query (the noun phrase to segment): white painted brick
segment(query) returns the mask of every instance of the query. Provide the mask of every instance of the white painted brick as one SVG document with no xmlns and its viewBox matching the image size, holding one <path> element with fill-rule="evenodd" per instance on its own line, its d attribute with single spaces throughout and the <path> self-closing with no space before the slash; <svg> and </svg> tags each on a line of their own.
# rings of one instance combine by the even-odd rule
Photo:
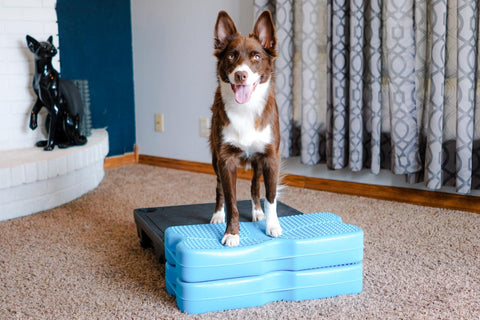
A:
<svg viewBox="0 0 480 320">
<path fill-rule="evenodd" d="M 14 47 L 4 48 L 0 53 L 0 59 L 5 62 L 10 62 L 14 61 L 19 62 L 23 62 L 25 63 L 27 59 L 26 58 L 33 54 L 28 50 L 28 49 L 25 42 L 25 44 L 19 41 L 18 41 L 16 46 Z M 19 72 L 18 75 L 22 75 Z"/>
<path fill-rule="evenodd" d="M 3 132 L 8 133 L 6 132 L 11 132 L 13 137 L 15 135 L 13 134 L 22 133 L 21 129 L 22 129 L 20 126 L 21 122 L 19 117 L 15 115 L 9 114 L 6 115 L 0 119 L 0 127 Z"/>
<path fill-rule="evenodd" d="M 9 75 L 19 74 L 23 74 L 28 75 L 31 80 L 32 78 L 32 74 L 30 74 L 30 65 L 23 60 L 25 59 L 23 59 L 16 61 L 12 61 L 3 63 L 1 68 L 0 69 L 0 76 Z"/>
<path fill-rule="evenodd" d="M 32 34 L 32 35 L 39 31 L 43 33 L 44 31 L 44 22 L 38 21 L 5 21 L 4 23 L 4 27 L 5 33 L 10 34 L 16 34 L 25 36 L 25 34 Z"/>
<path fill-rule="evenodd" d="M 10 34 L 0 33 L 0 48 L 9 48 L 16 47 L 18 46 L 20 42 L 24 42 L 25 40 L 25 36 L 15 35 Z"/>
<path fill-rule="evenodd" d="M 37 167 L 36 163 L 28 163 L 24 165 L 25 171 L 25 183 L 29 184 L 38 180 L 38 176 Z"/>
<path fill-rule="evenodd" d="M 74 153 L 67 155 L 67 172 L 70 172 L 75 170 L 75 155 Z"/>
<path fill-rule="evenodd" d="M 33 107 L 34 102 L 33 98 L 19 97 L 12 97 L 12 99 L 3 99 L 2 105 L 0 105 L 0 116 L 6 116 L 13 113 L 18 114 L 24 114 L 28 113 L 29 115 L 32 105 Z"/>
<path fill-rule="evenodd" d="M 23 20 L 23 11 L 24 9 L 16 7 L 3 7 L 0 11 L 0 18 L 2 21 L 17 20 Z"/>
<path fill-rule="evenodd" d="M 105 130 L 95 129 L 92 133 L 91 139 L 87 145 L 81 147 L 45 152 L 37 148 L 18 150 L 16 154 L 6 150 L 3 156 L 0 152 L 0 165 L 4 165 L 5 161 L 11 159 L 22 159 L 25 163 L 19 167 L 24 167 L 25 182 L 32 180 L 32 183 L 24 183 L 14 187 L 0 189 L 0 220 L 9 219 L 52 208 L 77 198 L 98 186 L 104 176 L 103 161 L 106 154 L 96 162 L 72 171 L 70 169 L 73 165 L 74 154 L 96 154 L 95 150 L 100 146 L 102 150 L 108 150 L 108 135 Z M 4 183 L 12 176 L 10 168 L 2 168 L 0 172 L 0 183 Z M 63 171 L 63 165 L 67 168 L 65 173 L 46 180 L 50 166 L 54 166 L 57 173 Z M 37 171 L 37 179 L 36 182 L 31 171 Z M 31 163 L 32 158 L 39 161 Z M 22 176 L 20 172 L 12 175 Z"/>
<path fill-rule="evenodd" d="M 29 121 L 29 115 L 25 113 L 23 114 L 13 114 L 2 116 L 0 118 L 0 142 L 0 151 L 33 147 L 37 141 L 45 139 L 44 118 L 43 114 L 37 118 L 39 127 L 33 131 L 28 127 Z"/>
<path fill-rule="evenodd" d="M 31 141 L 26 140 L 23 138 L 19 137 L 17 138 L 7 138 L 3 140 L 0 137 L 0 152 L 12 150 L 17 149 L 30 148 L 34 147 L 35 143 L 41 139 L 32 138 Z M 0 135 L 1 137 L 1 132 Z"/>
<path fill-rule="evenodd" d="M 3 138 L 2 139 L 2 135 L 0 132 L 0 146 L 4 149 L 0 149 L 0 151 L 5 150 L 10 150 L 14 148 L 15 144 L 16 143 L 11 140 L 13 139 Z M 1 181 L 0 183 L 1 185 Z"/>
<path fill-rule="evenodd" d="M 89 152 L 86 152 L 87 156 L 87 165 L 90 165 L 95 162 L 95 155 L 94 150 L 95 149 L 91 148 L 87 151 Z"/>
<path fill-rule="evenodd" d="M 42 6 L 45 8 L 49 8 L 54 9 L 56 8 L 56 0 L 43 0 L 42 2 Z"/>
<path fill-rule="evenodd" d="M 11 168 L 11 185 L 14 186 L 20 185 L 24 183 L 25 183 L 26 180 L 24 166 L 22 165 L 18 166 L 16 166 Z"/>
<path fill-rule="evenodd" d="M 55 6 L 56 0 L 0 0 L 0 63 L 3 67 L 0 72 L 0 151 L 15 148 L 30 147 L 37 139 L 38 133 L 31 134 L 30 130 L 25 130 L 24 125 L 28 126 L 28 114 L 36 98 L 31 89 L 31 81 L 34 69 L 33 60 L 33 54 L 27 49 L 25 35 L 29 34 L 41 41 L 46 40 L 50 35 L 54 35 L 54 42 L 58 47 L 58 30 Z M 26 115 L 22 117 L 10 118 L 7 127 L 2 126 L 5 115 L 10 113 Z M 4 137 L 5 133 L 11 135 L 13 126 L 20 128 L 20 132 L 14 129 L 15 133 L 21 133 L 11 140 Z M 58 56 L 54 58 L 54 65 L 60 72 L 59 58 Z"/>
<path fill-rule="evenodd" d="M 0 209 L 1 215 L 0 220 L 6 220 L 11 219 L 22 216 L 41 211 L 48 209 L 48 208 L 44 200 L 45 196 L 40 197 L 25 199 L 14 202 L 9 202 L 4 204 L 0 204 Z"/>
<path fill-rule="evenodd" d="M 96 146 L 95 147 L 93 151 L 94 151 L 94 160 L 95 162 L 99 161 L 99 160 L 104 158 L 104 156 L 102 152 L 102 146 L 100 144 Z"/>
<path fill-rule="evenodd" d="M 80 188 L 79 189 L 78 184 L 76 187 L 72 187 L 66 188 L 50 194 L 46 201 L 48 207 L 52 207 L 52 208 L 57 206 L 60 204 L 66 203 L 75 199 L 79 197 L 82 193 L 79 192 Z"/>
<path fill-rule="evenodd" d="M 5 89 L 9 87 L 8 77 L 1 77 L 0 80 L 0 88 L 4 89 L 1 91 L 6 91 Z M 1 61 L 2 63 L 6 63 L 5 61 Z M 1 59 L 1 55 L 0 57 Z"/>
<path fill-rule="evenodd" d="M 47 180 L 39 182 L 24 184 L 9 188 L 0 193 L 0 204 L 3 204 L 11 202 L 24 201 L 30 199 L 39 197 L 48 193 L 47 184 Z"/>
<path fill-rule="evenodd" d="M 31 82 L 29 82 L 28 88 L 27 86 L 23 86 L 15 87 L 10 88 L 8 92 L 5 92 L 4 98 L 6 101 L 17 100 L 20 98 L 31 101 L 31 103 L 30 108 L 34 103 L 37 97 L 33 94 L 31 94 L 32 90 L 31 89 Z M 11 110 L 13 111 L 22 109 L 22 105 Z M 27 111 L 30 112 L 30 110 Z"/>
<path fill-rule="evenodd" d="M 25 8 L 22 10 L 23 16 L 21 17 L 25 20 L 40 21 L 44 21 L 48 23 L 55 22 L 57 19 L 56 11 L 51 9 L 52 8 L 47 8 L 41 7 L 43 8 Z"/>
<path fill-rule="evenodd" d="M 58 162 L 59 164 L 59 159 L 57 158 L 52 158 L 47 161 L 48 165 L 48 176 L 47 174 L 48 179 L 50 179 L 54 178 L 59 175 L 59 167 Z"/>
<path fill-rule="evenodd" d="M 21 138 L 20 135 L 28 135 L 29 133 L 26 127 L 24 126 L 28 126 L 28 123 L 26 119 L 27 115 L 25 114 L 10 114 L 5 116 L 0 122 L 1 128 L 0 132 L 4 132 L 8 138 Z"/>
<path fill-rule="evenodd" d="M 66 175 L 60 175 L 54 178 L 53 178 L 46 180 L 47 182 L 47 187 L 48 193 L 54 193 L 58 191 L 78 184 L 78 178 L 76 174 L 77 171 L 73 171 Z"/>
<path fill-rule="evenodd" d="M 82 168 L 86 166 L 87 166 L 87 154 L 84 152 L 80 153 L 79 152 L 78 158 L 79 162 L 79 166 L 76 168 L 78 169 Z"/>
<path fill-rule="evenodd" d="M 12 104 L 8 103 L 10 101 L 6 101 L 4 100 L 0 106 L 0 123 L 4 122 L 2 121 L 2 117 L 3 119 L 7 117 L 13 109 Z M 0 129 L 1 131 L 1 126 Z"/>
<path fill-rule="evenodd" d="M 68 171 L 67 170 L 67 160 L 66 156 L 62 156 L 64 157 L 59 158 L 57 164 L 58 167 L 57 168 L 58 175 L 66 175 Z"/>
<path fill-rule="evenodd" d="M 41 7 L 43 3 L 39 0 L 3 0 L 3 6 L 8 8 L 9 7 L 18 7 L 22 8 L 35 7 Z"/>
<path fill-rule="evenodd" d="M 43 24 L 43 30 L 45 34 L 52 35 L 54 39 L 54 44 L 57 48 L 59 43 L 58 40 L 58 26 L 56 20 L 55 20 L 51 22 L 47 22 Z"/>
<path fill-rule="evenodd" d="M 7 168 L 0 168 L 0 193 L 2 189 L 6 189 L 11 187 L 11 171 L 9 167 Z"/>
<path fill-rule="evenodd" d="M 9 203 L 5 204 L 0 204 L 0 212 L 2 212 L 1 219 L 2 220 L 7 220 L 22 216 L 27 214 L 23 212 L 23 210 L 26 206 L 19 207 L 16 203 Z"/>
<path fill-rule="evenodd" d="M 40 180 L 44 180 L 48 179 L 48 161 L 44 160 L 46 161 L 41 161 L 36 163 L 37 167 L 37 179 Z"/>
<path fill-rule="evenodd" d="M 79 153 L 75 153 L 73 156 L 73 164 L 74 170 L 77 170 L 81 168 L 81 155 Z"/>
<path fill-rule="evenodd" d="M 25 88 L 29 88 L 32 84 L 32 77 L 27 74 L 14 74 L 16 75 L 11 75 L 7 76 L 8 82 L 7 88 L 16 88 L 14 87 L 20 88 L 18 87 Z"/>
</svg>

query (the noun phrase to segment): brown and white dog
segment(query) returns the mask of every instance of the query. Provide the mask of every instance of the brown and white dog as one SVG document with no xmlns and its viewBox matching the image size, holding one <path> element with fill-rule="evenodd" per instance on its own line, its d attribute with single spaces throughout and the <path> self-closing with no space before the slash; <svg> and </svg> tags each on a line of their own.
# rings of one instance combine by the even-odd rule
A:
<svg viewBox="0 0 480 320">
<path fill-rule="evenodd" d="M 250 164 L 253 170 L 253 177 L 251 186 L 252 208 L 252 221 L 266 220 L 266 234 L 277 238 L 282 232 L 277 215 L 277 185 L 279 178 L 280 163 L 279 146 L 280 141 L 278 113 L 274 92 L 274 60 L 276 56 L 276 44 L 275 29 L 270 11 L 264 11 L 257 20 L 252 33 L 247 37 L 241 36 L 231 18 L 225 11 L 220 11 L 218 16 L 214 32 L 214 55 L 218 58 L 217 66 L 218 84 L 212 109 L 210 144 L 212 155 L 212 163 L 217 176 L 216 199 L 215 211 L 210 223 L 225 222 L 225 209 L 227 221 L 226 230 L 221 243 L 227 246 L 237 246 L 239 242 L 239 215 L 236 202 L 236 189 L 237 167 Z M 263 173 L 266 199 L 264 204 L 265 215 L 260 204 L 260 188 L 259 179 Z"/>
</svg>

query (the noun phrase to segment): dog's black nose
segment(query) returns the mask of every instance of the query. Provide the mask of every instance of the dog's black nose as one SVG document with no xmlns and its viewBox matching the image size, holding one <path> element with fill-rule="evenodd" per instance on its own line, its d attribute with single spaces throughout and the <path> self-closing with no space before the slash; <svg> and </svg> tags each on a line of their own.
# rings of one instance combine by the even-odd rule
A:
<svg viewBox="0 0 480 320">
<path fill-rule="evenodd" d="M 248 74 L 246 71 L 236 71 L 234 75 L 236 83 L 238 84 L 242 84 L 243 83 L 247 80 Z"/>
</svg>

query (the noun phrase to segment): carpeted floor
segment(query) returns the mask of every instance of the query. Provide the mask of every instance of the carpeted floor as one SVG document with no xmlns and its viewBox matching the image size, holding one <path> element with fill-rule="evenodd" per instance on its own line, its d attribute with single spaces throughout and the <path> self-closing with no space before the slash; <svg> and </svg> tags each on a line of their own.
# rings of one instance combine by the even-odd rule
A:
<svg viewBox="0 0 480 320">
<path fill-rule="evenodd" d="M 480 215 L 471 213 L 431 208 L 287 187 L 283 192 L 281 201 L 303 212 L 331 211 L 341 216 L 344 222 L 354 224 L 362 228 L 365 234 L 364 285 L 362 294 L 297 302 L 274 302 L 260 307 L 196 315 L 185 315 L 177 309 L 174 298 L 165 293 L 164 267 L 155 260 L 152 251 L 140 248 L 133 216 L 134 208 L 214 202 L 215 176 L 173 170 L 144 165 L 130 165 L 106 171 L 106 176 L 99 187 L 81 198 L 60 207 L 30 216 L 0 223 L 0 319 L 347 319 L 480 319 Z M 249 199 L 249 181 L 238 180 L 238 199 Z"/>
</svg>

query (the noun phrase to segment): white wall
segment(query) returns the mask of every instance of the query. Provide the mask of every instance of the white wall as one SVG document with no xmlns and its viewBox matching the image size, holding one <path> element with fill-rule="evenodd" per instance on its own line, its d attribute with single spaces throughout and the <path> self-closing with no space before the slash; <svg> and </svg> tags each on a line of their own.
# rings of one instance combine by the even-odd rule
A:
<svg viewBox="0 0 480 320">
<path fill-rule="evenodd" d="M 204 117 L 210 118 L 210 110 L 216 87 L 216 60 L 213 54 L 213 31 L 219 9 L 225 10 L 231 15 L 242 34 L 248 34 L 253 27 L 253 1 L 237 0 L 162 0 L 131 0 L 133 49 L 135 94 L 136 140 L 141 154 L 201 162 L 210 162 L 208 139 L 199 136 L 199 118 Z M 165 121 L 165 132 L 154 132 L 154 113 L 163 113 Z"/>
<path fill-rule="evenodd" d="M 31 86 L 33 72 L 34 70 L 33 55 L 27 48 L 25 39 L 26 33 L 40 41 L 44 41 L 52 34 L 54 38 L 54 45 L 58 46 L 58 33 L 57 20 L 55 8 L 56 0 L 0 0 L 0 151 L 31 147 L 39 140 L 44 139 L 43 127 L 43 119 L 39 118 L 39 126 L 35 131 L 29 130 L 29 114 L 36 98 Z M 54 60 L 53 66 L 59 71 L 59 52 Z"/>
</svg>

